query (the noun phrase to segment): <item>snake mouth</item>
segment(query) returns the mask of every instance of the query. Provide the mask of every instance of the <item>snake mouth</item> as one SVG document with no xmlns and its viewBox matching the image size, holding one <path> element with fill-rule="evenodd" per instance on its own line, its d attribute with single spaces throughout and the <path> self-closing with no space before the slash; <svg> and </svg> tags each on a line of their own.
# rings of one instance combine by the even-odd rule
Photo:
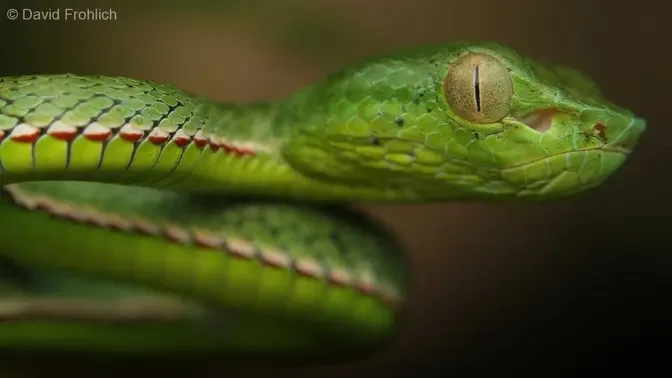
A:
<svg viewBox="0 0 672 378">
<path fill-rule="evenodd" d="M 599 146 L 599 147 L 571 150 L 550 154 L 546 155 L 521 163 L 513 165 L 503 167 L 502 170 L 511 170 L 519 168 L 523 168 L 545 160 L 564 156 L 568 156 L 572 154 L 580 153 L 595 152 L 605 152 L 610 154 L 627 155 L 632 151 L 630 150 L 622 149 L 611 147 Z"/>
<path fill-rule="evenodd" d="M 596 148 L 596 150 L 600 150 L 605 152 L 622 154 L 624 155 L 628 155 L 632 152 L 632 148 L 620 147 L 598 147 L 600 148 Z"/>
</svg>

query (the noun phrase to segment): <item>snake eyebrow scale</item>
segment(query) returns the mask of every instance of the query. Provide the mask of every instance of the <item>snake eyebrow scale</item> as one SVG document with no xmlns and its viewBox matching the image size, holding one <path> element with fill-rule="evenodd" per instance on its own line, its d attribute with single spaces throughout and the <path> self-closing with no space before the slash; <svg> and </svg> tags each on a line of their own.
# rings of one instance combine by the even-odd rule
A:
<svg viewBox="0 0 672 378">
<path fill-rule="evenodd" d="M 518 201 L 548 201 L 588 190 L 604 183 L 627 159 L 645 128 L 644 120 L 600 97 L 586 78 L 564 68 L 538 63 L 498 44 L 457 42 L 415 48 L 393 55 L 375 57 L 333 73 L 279 100 L 229 103 L 206 99 L 165 84 L 133 78 L 64 74 L 0 77 L 0 351 L 87 352 L 145 355 L 217 353 L 227 358 L 292 356 L 298 358 L 351 356 L 383 346 L 393 337 L 412 298 L 410 268 L 401 242 L 382 222 L 352 208 L 353 203 L 429 203 L 461 200 Z"/>
</svg>

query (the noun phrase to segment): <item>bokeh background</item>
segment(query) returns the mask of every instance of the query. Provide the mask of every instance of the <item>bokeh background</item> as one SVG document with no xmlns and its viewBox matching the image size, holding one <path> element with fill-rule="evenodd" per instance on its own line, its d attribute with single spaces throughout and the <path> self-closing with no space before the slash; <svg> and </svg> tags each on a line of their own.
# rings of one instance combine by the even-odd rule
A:
<svg viewBox="0 0 672 378">
<path fill-rule="evenodd" d="M 220 100 L 276 99 L 334 70 L 367 57 L 421 43 L 457 40 L 491 40 L 509 45 L 523 54 L 573 65 L 593 77 L 613 101 L 632 109 L 649 120 L 649 128 L 637 150 L 619 174 L 598 190 L 557 203 L 531 206 L 489 205 L 466 203 L 418 206 L 366 207 L 400 235 L 413 266 L 414 286 L 411 306 L 396 340 L 379 353 L 348 364 L 294 367 L 228 366 L 216 361 L 162 363 L 143 366 L 157 374 L 174 373 L 196 376 L 355 377 L 406 372 L 426 376 L 494 371 L 501 375 L 527 376 L 523 371 L 542 369 L 549 375 L 560 371 L 595 372 L 635 367 L 640 374 L 649 369 L 668 370 L 671 311 L 666 308 L 672 293 L 670 169 L 670 100 L 672 91 L 667 12 L 653 0 L 626 2 L 590 0 L 537 1 L 531 0 L 357 0 L 85 1 L 2 2 L 0 16 L 0 75 L 65 72 L 133 76 L 167 83 Z M 116 376 L 137 373 L 137 364 L 50 363 L 39 362 L 17 371 L 24 377 Z M 3 16 L 8 8 L 111 8 L 117 12 L 116 21 L 9 21 Z"/>
</svg>

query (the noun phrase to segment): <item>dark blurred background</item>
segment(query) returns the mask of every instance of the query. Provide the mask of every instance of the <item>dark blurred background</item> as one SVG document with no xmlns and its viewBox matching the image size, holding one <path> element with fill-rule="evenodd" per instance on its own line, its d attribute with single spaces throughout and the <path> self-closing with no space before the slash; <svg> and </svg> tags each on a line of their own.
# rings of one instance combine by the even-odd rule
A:
<svg viewBox="0 0 672 378">
<path fill-rule="evenodd" d="M 418 206 L 370 207 L 370 211 L 398 232 L 407 247 L 415 278 L 411 308 L 396 340 L 385 350 L 356 362 L 334 366 L 284 367 L 226 366 L 216 361 L 150 365 L 156 375 L 171 372 L 195 376 L 354 377 L 405 372 L 426 376 L 496 372 L 500 376 L 535 371 L 547 376 L 572 370 L 575 376 L 634 368 L 639 376 L 654 368 L 669 371 L 671 311 L 666 308 L 672 293 L 672 257 L 670 231 L 672 208 L 668 193 L 671 135 L 669 121 L 672 80 L 669 56 L 669 15 L 652 0 L 623 3 L 613 1 L 453 0 L 331 0 L 117 1 L 2 2 L 0 17 L 0 75 L 67 72 L 133 76 L 167 83 L 223 101 L 279 98 L 335 69 L 366 57 L 420 43 L 456 40 L 490 40 L 507 44 L 524 54 L 573 65 L 593 77 L 611 100 L 631 109 L 649 121 L 649 130 L 624 168 L 604 186 L 584 195 L 552 204 L 529 206 L 492 206 L 470 203 Z M 7 8 L 111 8 L 118 14 L 115 21 L 8 21 L 4 16 Z M 22 377 L 116 376 L 137 372 L 138 366 L 113 365 L 103 368 L 87 363 L 44 365 L 39 362 L 21 372 Z"/>
</svg>

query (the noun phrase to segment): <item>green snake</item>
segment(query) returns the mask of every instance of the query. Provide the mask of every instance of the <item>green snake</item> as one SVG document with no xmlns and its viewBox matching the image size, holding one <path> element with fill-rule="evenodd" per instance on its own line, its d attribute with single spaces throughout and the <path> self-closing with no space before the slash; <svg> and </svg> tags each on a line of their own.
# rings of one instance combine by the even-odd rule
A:
<svg viewBox="0 0 672 378">
<path fill-rule="evenodd" d="M 384 226 L 350 206 L 361 203 L 391 204 L 467 200 L 545 201 L 570 195 L 598 186 L 622 165 L 646 127 L 644 120 L 606 100 L 591 80 L 572 68 L 532 60 L 498 44 L 462 42 L 421 47 L 377 57 L 334 73 L 278 101 L 253 103 L 217 102 L 186 93 L 171 86 L 132 78 L 65 74 L 0 77 L 0 351 L 89 351 L 105 353 L 218 353 L 224 356 L 331 355 L 369 350 L 388 341 L 411 294 L 409 268 L 400 244 Z"/>
</svg>

